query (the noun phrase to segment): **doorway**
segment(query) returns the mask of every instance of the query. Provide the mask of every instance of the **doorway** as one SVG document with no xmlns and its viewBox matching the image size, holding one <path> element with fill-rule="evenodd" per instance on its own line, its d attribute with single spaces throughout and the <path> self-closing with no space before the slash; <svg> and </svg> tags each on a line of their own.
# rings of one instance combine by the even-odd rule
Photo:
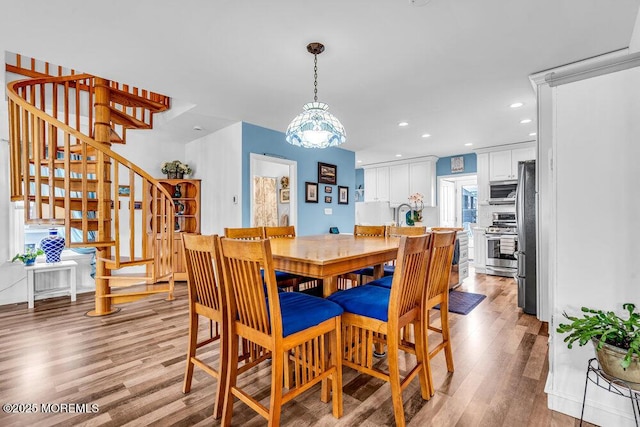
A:
<svg viewBox="0 0 640 427">
<path fill-rule="evenodd" d="M 297 226 L 297 161 L 251 153 L 250 158 L 250 226 L 271 226 L 290 225 Z"/>
<path fill-rule="evenodd" d="M 443 176 L 438 178 L 438 188 L 440 212 L 440 226 L 445 227 L 461 227 L 466 231 L 469 237 L 469 259 L 474 259 L 474 244 L 472 228 L 477 222 L 477 205 L 478 201 L 477 188 L 477 177 L 474 173 L 470 175 Z"/>
</svg>

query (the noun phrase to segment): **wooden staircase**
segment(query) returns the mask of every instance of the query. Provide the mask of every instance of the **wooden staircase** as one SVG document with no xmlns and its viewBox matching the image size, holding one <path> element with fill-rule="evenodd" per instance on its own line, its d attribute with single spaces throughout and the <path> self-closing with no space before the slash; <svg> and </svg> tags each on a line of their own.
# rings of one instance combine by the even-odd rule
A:
<svg viewBox="0 0 640 427">
<path fill-rule="evenodd" d="M 173 299 L 173 252 L 174 206 L 170 195 L 150 174 L 110 149 L 113 143 L 126 143 L 126 129 L 152 129 L 153 114 L 167 110 L 170 104 L 168 97 L 82 73 L 16 55 L 14 62 L 6 64 L 6 71 L 30 78 L 8 83 L 10 139 L 11 201 L 24 201 L 25 224 L 65 225 L 66 247 L 96 247 L 96 282 L 95 309 L 87 314 L 99 316 L 119 311 L 112 305 L 136 300 L 152 294 L 167 293 L 169 301 Z M 130 195 L 126 197 L 119 194 L 120 187 L 128 187 Z M 144 268 L 144 272 L 127 272 L 133 267 Z M 156 235 L 158 239 L 148 239 L 147 234 Z M 81 231 L 71 235 L 72 228 Z"/>
</svg>

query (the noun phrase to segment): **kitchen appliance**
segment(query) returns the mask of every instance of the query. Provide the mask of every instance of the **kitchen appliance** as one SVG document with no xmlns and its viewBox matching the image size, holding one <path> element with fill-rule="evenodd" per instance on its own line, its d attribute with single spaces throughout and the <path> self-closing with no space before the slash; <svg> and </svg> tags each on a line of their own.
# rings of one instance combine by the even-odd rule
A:
<svg viewBox="0 0 640 427">
<path fill-rule="evenodd" d="M 513 180 L 507 181 L 494 181 L 490 182 L 489 200 L 488 201 L 489 204 L 497 205 L 502 204 L 515 204 L 516 193 L 517 187 L 517 181 Z"/>
<path fill-rule="evenodd" d="M 536 227 L 535 174 L 535 161 L 531 160 L 518 163 L 518 184 L 516 200 L 516 219 L 519 245 L 516 253 L 517 263 L 518 305 L 527 314 L 537 314 L 537 287 L 536 264 Z"/>
<path fill-rule="evenodd" d="M 518 248 L 518 243 L 516 221 L 515 213 L 509 212 L 497 212 L 493 214 L 493 224 L 487 228 L 486 233 L 487 250 L 486 271 L 487 274 L 509 277 L 515 277 L 517 270 L 516 252 Z"/>
</svg>

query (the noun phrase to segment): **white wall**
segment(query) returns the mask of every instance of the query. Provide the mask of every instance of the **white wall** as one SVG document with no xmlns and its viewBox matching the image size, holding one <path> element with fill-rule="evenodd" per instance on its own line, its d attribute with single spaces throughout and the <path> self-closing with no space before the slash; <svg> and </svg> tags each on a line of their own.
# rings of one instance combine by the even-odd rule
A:
<svg viewBox="0 0 640 427">
<path fill-rule="evenodd" d="M 559 86 L 553 90 L 553 140 L 550 146 L 541 141 L 541 150 L 552 149 L 554 153 L 555 180 L 550 187 L 557 210 L 551 230 L 555 229 L 555 265 L 552 273 L 553 321 L 549 328 L 551 341 L 549 353 L 550 369 L 547 387 L 550 408 L 579 417 L 587 362 L 594 354 L 592 347 L 568 349 L 555 329 L 562 320 L 563 311 L 578 315 L 580 307 L 585 306 L 621 312 L 623 302 L 640 302 L 640 229 L 637 225 L 640 214 L 640 193 L 637 176 L 640 147 L 637 138 L 640 133 L 640 67 Z M 628 401 L 592 386 L 589 390 L 585 419 L 602 426 L 633 425 Z"/>
<path fill-rule="evenodd" d="M 242 124 L 238 122 L 226 128 L 187 144 L 185 148 L 185 160 L 194 170 L 194 178 L 202 179 L 201 186 L 201 230 L 202 234 L 224 234 L 224 227 L 242 227 L 242 173 L 241 169 L 242 137 Z"/>
<path fill-rule="evenodd" d="M 636 18 L 636 19 L 634 28 L 630 42 L 629 47 L 630 54 L 631 53 L 640 51 L 640 9 Z"/>
</svg>

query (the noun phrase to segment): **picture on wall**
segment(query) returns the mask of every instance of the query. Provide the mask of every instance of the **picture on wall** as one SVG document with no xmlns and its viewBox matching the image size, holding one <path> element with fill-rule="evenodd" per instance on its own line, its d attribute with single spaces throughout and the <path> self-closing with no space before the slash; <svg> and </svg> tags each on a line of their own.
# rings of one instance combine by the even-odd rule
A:
<svg viewBox="0 0 640 427">
<path fill-rule="evenodd" d="M 337 185 L 337 166 L 335 165 L 318 162 L 318 183 L 330 184 Z"/>
<path fill-rule="evenodd" d="M 451 160 L 451 172 L 453 173 L 464 172 L 464 157 L 462 156 L 458 156 L 456 157 L 452 157 Z"/>
<path fill-rule="evenodd" d="M 347 204 L 349 203 L 348 198 L 349 188 L 345 186 L 338 186 L 338 204 Z"/>
<path fill-rule="evenodd" d="M 312 203 L 318 203 L 318 183 L 306 182 L 305 185 L 305 202 Z"/>
<path fill-rule="evenodd" d="M 119 186 L 118 187 L 118 195 L 128 197 L 130 194 L 130 187 L 127 185 L 121 185 Z"/>
<path fill-rule="evenodd" d="M 325 186 L 325 190 L 324 188 L 325 193 L 332 193 L 332 187 L 330 186 Z"/>
<path fill-rule="evenodd" d="M 332 197 L 330 196 L 325 196 L 325 203 L 332 203 Z"/>
<path fill-rule="evenodd" d="M 280 190 L 280 203 L 284 204 L 290 202 L 290 189 L 286 188 Z"/>
</svg>

